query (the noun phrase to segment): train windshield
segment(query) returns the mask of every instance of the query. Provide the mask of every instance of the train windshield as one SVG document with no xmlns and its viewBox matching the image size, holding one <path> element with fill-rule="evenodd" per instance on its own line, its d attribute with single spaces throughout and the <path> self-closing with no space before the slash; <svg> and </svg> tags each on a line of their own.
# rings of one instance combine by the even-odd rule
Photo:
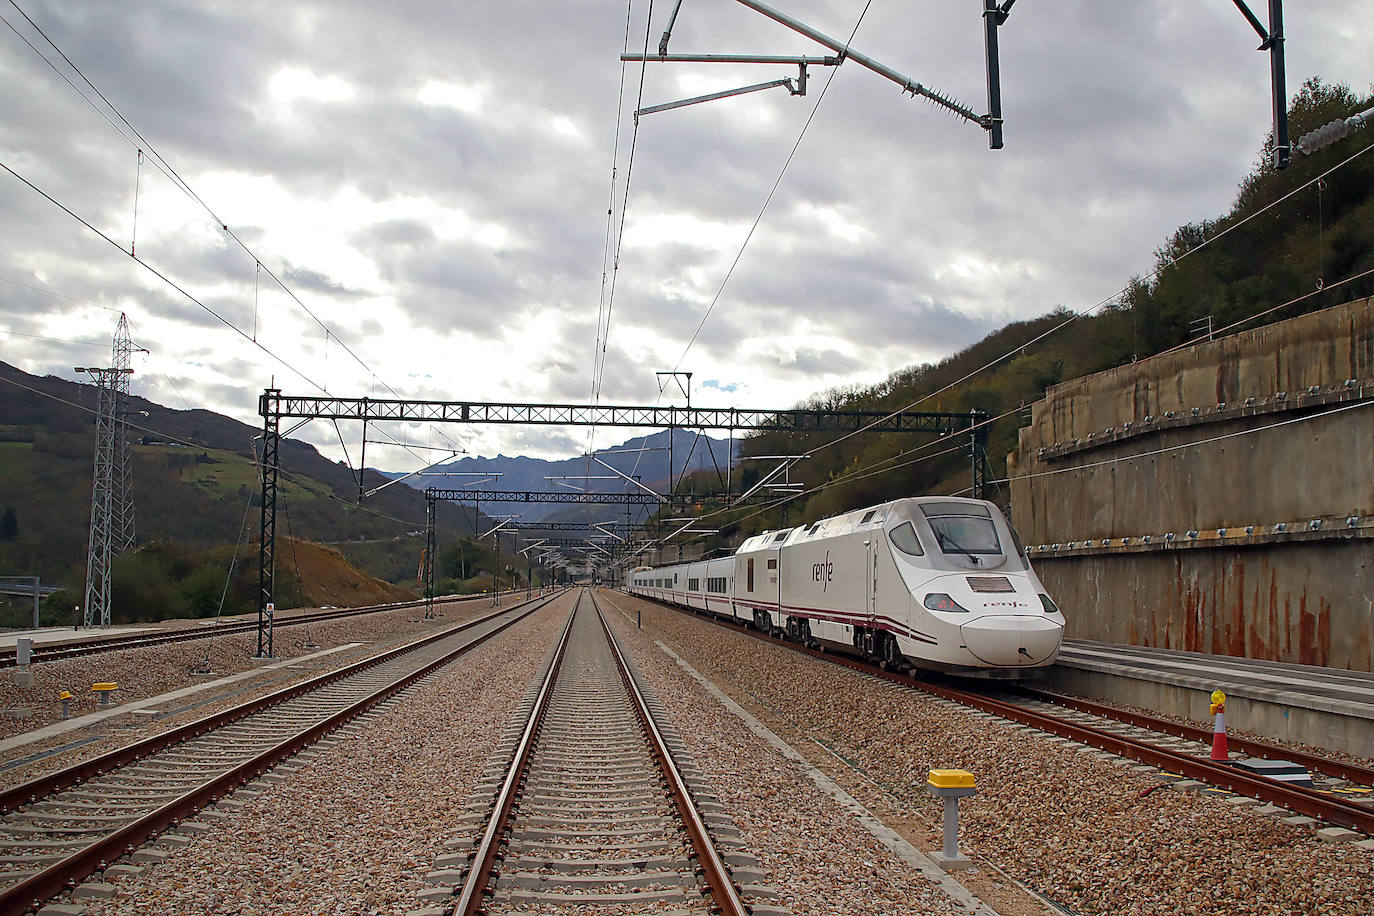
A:
<svg viewBox="0 0 1374 916">
<path fill-rule="evenodd" d="M 999 555 L 1003 553 L 996 530 L 990 519 L 959 517 L 937 517 L 928 519 L 942 552 L 970 555 Z"/>
<path fill-rule="evenodd" d="M 971 560 L 982 555 L 1002 556 L 1004 552 L 989 510 L 985 506 L 957 503 L 933 503 L 921 506 L 942 553 L 968 556 Z"/>
</svg>

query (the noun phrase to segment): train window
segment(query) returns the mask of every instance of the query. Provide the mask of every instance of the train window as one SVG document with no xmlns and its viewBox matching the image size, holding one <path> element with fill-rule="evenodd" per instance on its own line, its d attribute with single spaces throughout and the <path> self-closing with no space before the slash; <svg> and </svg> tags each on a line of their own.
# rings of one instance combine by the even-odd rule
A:
<svg viewBox="0 0 1374 916">
<path fill-rule="evenodd" d="M 990 512 L 987 506 L 974 503 L 948 502 L 931 502 L 920 505 L 922 512 L 928 518 L 940 516 L 976 516 L 986 518 L 991 518 Z"/>
<path fill-rule="evenodd" d="M 912 521 L 908 521 L 895 528 L 888 534 L 893 545 L 901 552 L 915 556 L 923 556 L 924 552 Z"/>
<path fill-rule="evenodd" d="M 747 558 L 747 586 L 746 590 L 750 592 L 754 592 L 754 558 Z"/>
<path fill-rule="evenodd" d="M 777 569 L 778 565 L 778 560 L 775 558 L 771 558 L 767 560 L 767 568 L 771 570 Z"/>
<path fill-rule="evenodd" d="M 694 592 L 700 591 L 700 579 L 689 578 L 687 589 Z"/>
<path fill-rule="evenodd" d="M 928 519 L 941 550 L 947 554 L 988 554 L 999 555 L 1003 552 L 996 531 L 990 518 L 943 516 Z"/>
</svg>

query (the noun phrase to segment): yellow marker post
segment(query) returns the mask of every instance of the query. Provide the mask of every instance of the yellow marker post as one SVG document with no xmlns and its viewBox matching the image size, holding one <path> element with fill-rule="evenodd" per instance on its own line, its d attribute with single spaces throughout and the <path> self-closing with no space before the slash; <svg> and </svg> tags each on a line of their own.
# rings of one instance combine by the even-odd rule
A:
<svg viewBox="0 0 1374 916">
<path fill-rule="evenodd" d="M 928 790 L 930 794 L 944 799 L 943 844 L 942 852 L 935 857 L 946 870 L 956 870 L 970 867 L 972 863 L 968 858 L 959 853 L 957 844 L 958 826 L 958 799 L 976 794 L 976 780 L 971 772 L 959 769 L 931 769 L 928 774 Z"/>
<path fill-rule="evenodd" d="M 70 704 L 74 697 L 70 692 L 64 689 L 59 694 L 58 698 L 62 708 L 61 718 L 65 719 L 69 717 L 69 710 Z"/>
<path fill-rule="evenodd" d="M 119 688 L 116 682 L 100 682 L 92 685 L 92 690 L 98 692 L 101 697 L 101 706 L 108 706 L 110 695 Z"/>
</svg>

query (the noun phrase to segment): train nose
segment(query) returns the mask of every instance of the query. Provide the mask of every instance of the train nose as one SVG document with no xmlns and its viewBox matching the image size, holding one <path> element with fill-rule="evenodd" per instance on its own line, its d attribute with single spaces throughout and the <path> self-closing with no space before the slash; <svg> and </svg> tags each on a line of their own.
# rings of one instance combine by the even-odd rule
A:
<svg viewBox="0 0 1374 916">
<path fill-rule="evenodd" d="M 964 644 L 975 657 L 986 664 L 1002 666 L 1031 666 L 1045 663 L 1053 658 L 1059 647 L 1062 638 L 1063 626 L 1051 620 L 1033 616 L 994 615 L 979 618 L 962 625 L 960 631 Z"/>
</svg>

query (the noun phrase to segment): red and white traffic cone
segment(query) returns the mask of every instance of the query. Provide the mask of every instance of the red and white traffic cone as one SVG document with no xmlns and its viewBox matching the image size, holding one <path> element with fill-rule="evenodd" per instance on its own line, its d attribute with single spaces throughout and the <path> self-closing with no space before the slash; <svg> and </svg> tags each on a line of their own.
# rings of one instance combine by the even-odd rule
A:
<svg viewBox="0 0 1374 916">
<path fill-rule="evenodd" d="M 1225 723 L 1225 695 L 1221 690 L 1217 690 L 1212 693 L 1210 710 L 1214 717 L 1214 726 L 1213 741 L 1210 759 L 1214 761 L 1229 762 L 1229 755 Z"/>
</svg>

